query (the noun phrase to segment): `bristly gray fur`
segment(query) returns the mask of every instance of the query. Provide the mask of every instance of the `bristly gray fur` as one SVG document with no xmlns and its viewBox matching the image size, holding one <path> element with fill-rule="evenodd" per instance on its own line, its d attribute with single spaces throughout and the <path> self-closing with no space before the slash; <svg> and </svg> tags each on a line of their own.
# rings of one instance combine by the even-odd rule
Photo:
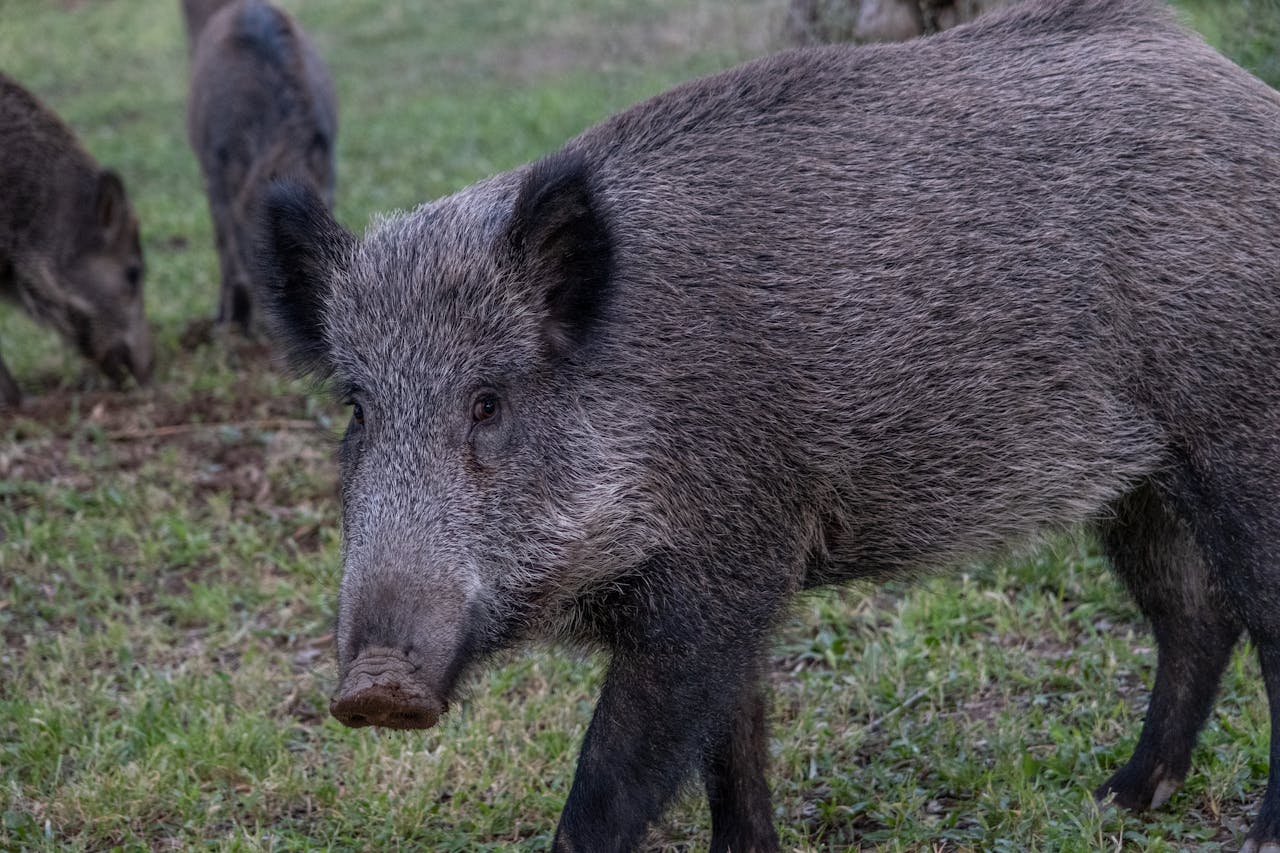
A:
<svg viewBox="0 0 1280 853">
<path fill-rule="evenodd" d="M 1093 524 L 1155 629 L 1161 652 L 1151 710 L 1135 757 L 1099 791 L 1137 809 L 1152 805 L 1183 779 L 1227 653 L 1247 627 L 1273 690 L 1280 684 L 1280 487 L 1280 98 L 1146 0 L 1037 0 L 909 45 L 792 50 L 675 88 L 586 131 L 542 164 L 500 175 L 370 229 L 350 262 L 311 282 L 324 308 L 320 349 L 360 412 L 343 446 L 345 567 L 340 600 L 338 716 L 353 725 L 432 725 L 462 671 L 493 648 L 548 633 L 605 646 L 613 659 L 557 836 L 556 850 L 631 850 L 691 770 L 702 769 L 713 814 L 712 849 L 773 849 L 758 676 L 774 622 L 797 590 L 861 578 L 900 577 L 989 554 L 1049 530 Z M 592 269 L 575 234 L 606 240 L 610 264 L 590 312 L 564 315 L 560 287 L 580 287 L 584 278 L 529 270 Z M 531 227 L 517 199 L 542 197 L 559 236 L 536 264 L 512 255 L 512 230 Z M 1251 839 L 1280 840 L 1280 791 L 1274 771 Z M 554 190 L 556 170 L 584 172 L 587 198 Z M 396 704 L 390 678 L 430 698 Z M 365 649 L 390 673 L 370 675 Z M 548 320 L 575 333 L 549 340 Z"/>
</svg>

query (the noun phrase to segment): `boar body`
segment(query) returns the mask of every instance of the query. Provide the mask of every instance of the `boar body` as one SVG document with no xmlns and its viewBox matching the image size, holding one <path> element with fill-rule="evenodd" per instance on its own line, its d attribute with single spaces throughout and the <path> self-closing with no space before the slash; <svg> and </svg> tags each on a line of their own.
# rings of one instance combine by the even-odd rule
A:
<svg viewBox="0 0 1280 853">
<path fill-rule="evenodd" d="M 185 0 L 184 7 L 191 50 L 191 74 L 188 107 L 188 134 L 204 175 L 221 270 L 219 322 L 236 323 L 246 333 L 254 327 L 257 292 L 251 232 L 262 193 L 274 177 L 289 176 L 306 183 L 332 207 L 335 183 L 334 152 L 337 129 L 336 98 L 330 76 L 311 42 L 295 19 L 263 0 Z"/>
<path fill-rule="evenodd" d="M 1280 703 L 1280 299 L 1280 97 L 1143 0 L 1039 0 L 913 44 L 789 51 L 674 89 L 587 131 L 550 157 L 378 224 L 357 241 L 302 187 L 278 186 L 268 206 L 266 246 L 279 323 L 299 363 L 331 377 L 355 411 L 341 450 L 345 548 L 338 623 L 340 682 L 331 710 L 347 725 L 431 726 L 468 670 L 494 650 L 547 634 L 607 649 L 611 662 L 557 834 L 556 850 L 633 850 L 691 771 L 704 776 L 716 850 L 774 850 L 761 679 L 773 629 L 799 590 L 854 580 L 897 578 L 993 555 L 1063 528 L 1092 527 L 1154 628 L 1160 651 L 1150 709 L 1134 757 L 1098 790 L 1132 809 L 1159 806 L 1182 781 L 1230 651 L 1246 629 L 1257 646 L 1273 704 Z M 1280 760 L 1276 761 L 1247 849 L 1280 842 Z"/>
<path fill-rule="evenodd" d="M 71 130 L 35 96 L 10 77 L 0 73 L 0 294 L 21 306 L 33 318 L 55 329 L 114 381 L 120 382 L 131 372 L 141 383 L 149 380 L 153 359 L 152 341 L 143 306 L 143 265 L 138 224 L 118 175 L 101 167 L 79 144 Z M 20 399 L 19 387 L 0 360 L 0 407 L 16 406 Z"/>
</svg>

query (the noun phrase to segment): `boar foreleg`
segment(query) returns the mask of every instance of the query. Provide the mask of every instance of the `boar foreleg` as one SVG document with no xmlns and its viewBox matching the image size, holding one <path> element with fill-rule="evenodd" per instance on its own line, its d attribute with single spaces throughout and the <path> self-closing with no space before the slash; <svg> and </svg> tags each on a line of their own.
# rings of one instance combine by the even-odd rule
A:
<svg viewBox="0 0 1280 853">
<path fill-rule="evenodd" d="M 17 408 L 21 401 L 20 389 L 0 357 L 0 409 L 11 408 Z"/>
<path fill-rule="evenodd" d="M 767 696 L 757 680 L 746 688 L 728 728 L 707 754 L 704 774 L 712 821 L 711 853 L 772 853 L 780 848 L 772 820 L 771 796 L 766 779 L 768 749 Z"/>
<path fill-rule="evenodd" d="M 739 630 L 676 606 L 662 606 L 659 613 L 650 609 L 625 630 L 632 640 L 615 652 L 591 725 L 588 730 L 553 848 L 560 853 L 621 853 L 635 849 L 692 770 L 708 757 L 717 836 L 712 848 L 719 851 L 730 832 L 740 838 L 750 830 L 739 814 L 742 807 L 765 807 L 757 821 L 769 822 L 768 791 L 763 778 L 763 755 L 746 755 L 763 744 L 763 708 L 754 696 L 757 657 L 769 619 Z M 733 850 L 770 851 L 777 848 L 770 826 L 754 845 Z M 744 772 L 750 777 L 741 783 L 730 776 Z"/>
</svg>

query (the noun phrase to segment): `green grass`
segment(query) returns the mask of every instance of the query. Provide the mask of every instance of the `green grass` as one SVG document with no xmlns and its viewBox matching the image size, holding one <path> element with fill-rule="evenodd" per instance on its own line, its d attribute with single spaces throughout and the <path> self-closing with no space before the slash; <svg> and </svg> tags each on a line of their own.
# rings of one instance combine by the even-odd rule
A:
<svg viewBox="0 0 1280 853">
<path fill-rule="evenodd" d="M 1184 14 L 1184 20 L 1203 34 L 1209 42 L 1273 87 L 1280 87 L 1280 8 L 1280 0 L 1181 0 L 1179 6 Z"/>
<path fill-rule="evenodd" d="M 326 714 L 335 671 L 330 637 L 339 567 L 332 437 L 340 414 L 306 385 L 280 376 L 260 350 L 220 338 L 202 346 L 183 339 L 189 322 L 213 313 L 218 275 L 200 180 L 184 136 L 185 45 L 175 4 L 128 0 L 0 0 L 0 64 L 60 111 L 99 159 L 123 172 L 143 223 L 159 368 L 153 388 L 107 394 L 66 347 L 11 308 L 0 310 L 4 358 L 33 397 L 25 413 L 0 422 L 0 850 L 546 850 L 593 704 L 601 664 L 555 650 L 522 652 L 490 669 L 439 729 L 420 734 L 344 730 Z M 1089 792 L 1124 760 L 1137 738 L 1153 664 L 1152 639 L 1091 548 L 1061 542 L 1030 557 L 916 585 L 815 596 L 800 601 L 778 641 L 773 665 L 775 814 L 786 850 L 1227 850 L 1239 844 L 1265 782 L 1267 710 L 1252 656 L 1238 653 L 1184 789 L 1160 812 L 1140 817 L 1094 808 Z M 671 84 L 768 50 L 782 19 L 784 0 L 558 0 L 412 3 L 407 0 L 317 0 L 289 3 L 316 37 L 340 86 L 339 217 L 358 230 L 374 212 L 410 206 L 549 151 L 578 130 Z M 1184 1 L 1189 22 L 1275 85 L 1279 14 L 1272 3 Z M 705 849 L 706 808 L 692 790 L 653 833 L 654 850 Z"/>
</svg>

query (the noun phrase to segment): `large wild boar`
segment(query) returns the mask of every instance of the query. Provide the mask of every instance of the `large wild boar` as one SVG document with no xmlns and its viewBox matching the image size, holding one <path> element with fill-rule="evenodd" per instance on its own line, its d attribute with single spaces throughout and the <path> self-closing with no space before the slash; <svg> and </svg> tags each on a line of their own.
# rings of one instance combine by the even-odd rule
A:
<svg viewBox="0 0 1280 853">
<path fill-rule="evenodd" d="M 717 852 L 774 850 L 760 680 L 774 628 L 798 590 L 860 579 L 894 578 L 982 557 L 1067 525 L 1092 526 L 1154 629 L 1159 651 L 1150 708 L 1134 756 L 1097 790 L 1132 809 L 1160 806 L 1181 783 L 1231 649 L 1249 631 L 1280 721 L 1280 96 L 1182 29 L 1152 0 L 1039 0 L 912 44 L 790 51 L 676 88 L 590 129 L 547 158 L 377 224 L 361 241 L 344 231 L 306 189 L 284 185 L 272 191 L 263 239 L 280 321 L 299 363 L 330 376 L 354 412 L 341 446 L 345 542 L 337 637 L 340 679 L 331 710 L 344 724 L 415 728 L 434 725 L 464 676 L 496 649 L 547 635 L 604 648 L 611 661 L 556 836 L 557 851 L 632 850 L 692 771 L 704 777 Z M 1246 850 L 1280 844 L 1280 731 L 1274 731 L 1271 777 Z"/>
<path fill-rule="evenodd" d="M 336 98 L 330 76 L 307 35 L 289 15 L 263 0 L 183 0 L 191 55 L 188 134 L 204 175 L 221 270 L 219 323 L 236 323 L 246 334 L 254 328 L 258 286 L 254 284 L 255 267 L 252 257 L 252 233 L 262 193 L 273 178 L 287 175 L 306 183 L 332 206 L 335 186 L 334 151 L 337 129 Z"/>
<path fill-rule="evenodd" d="M 0 72 L 0 294 L 20 305 L 31 317 L 57 330 L 113 381 L 122 382 L 131 372 L 141 384 L 149 379 L 153 364 L 152 340 L 143 305 L 143 263 L 138 224 L 118 174 L 99 166 L 77 141 L 72 131 L 31 93 L 8 76 Z M 17 406 L 21 390 L 0 360 L 0 408 Z"/>
</svg>

